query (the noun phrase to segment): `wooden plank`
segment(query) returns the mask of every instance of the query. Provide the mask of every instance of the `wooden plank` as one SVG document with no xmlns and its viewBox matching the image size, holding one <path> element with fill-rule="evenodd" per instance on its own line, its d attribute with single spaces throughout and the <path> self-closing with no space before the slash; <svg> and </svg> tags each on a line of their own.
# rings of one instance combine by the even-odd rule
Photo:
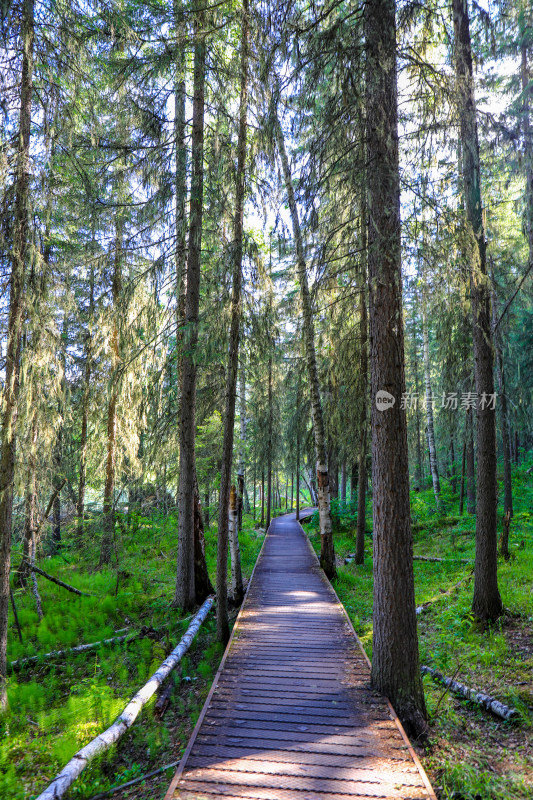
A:
<svg viewBox="0 0 533 800">
<path fill-rule="evenodd" d="M 228 800 L 342 800 L 349 798 L 380 798 L 384 800 L 437 800 L 390 704 L 371 689 L 369 664 L 345 612 L 318 565 L 317 558 L 300 526 L 289 517 L 275 519 L 266 537 L 245 600 L 204 709 L 165 799 L 195 800 L 224 797 Z"/>
</svg>

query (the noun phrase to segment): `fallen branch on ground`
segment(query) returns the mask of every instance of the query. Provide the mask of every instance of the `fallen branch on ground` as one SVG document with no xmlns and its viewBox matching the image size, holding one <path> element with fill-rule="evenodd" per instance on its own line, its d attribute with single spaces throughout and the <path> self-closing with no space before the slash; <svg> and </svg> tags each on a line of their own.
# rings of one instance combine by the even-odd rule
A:
<svg viewBox="0 0 533 800">
<path fill-rule="evenodd" d="M 446 591 L 442 591 L 439 595 L 424 603 L 420 606 L 416 608 L 416 614 L 418 615 L 422 613 L 432 606 L 432 605 L 443 597 L 448 596 L 461 586 L 464 582 L 469 580 L 472 576 L 472 571 L 470 574 L 463 578 Z"/>
<path fill-rule="evenodd" d="M 490 711 L 504 720 L 509 720 L 519 716 L 518 710 L 510 707 L 490 696 L 484 693 L 475 691 L 469 687 L 441 674 L 436 670 L 427 666 L 421 666 L 421 672 L 425 674 L 429 674 L 435 681 L 447 687 L 452 692 L 479 705 L 486 710 Z"/>
<path fill-rule="evenodd" d="M 13 613 L 16 626 L 21 644 L 23 643 L 23 639 L 20 625 L 18 617 L 17 610 L 14 597 L 13 592 L 10 585 L 9 590 L 9 594 Z"/>
<path fill-rule="evenodd" d="M 178 645 L 147 682 L 136 694 L 117 719 L 107 730 L 100 734 L 77 753 L 73 757 L 36 800 L 59 800 L 87 765 L 93 758 L 106 750 L 119 739 L 130 728 L 143 707 L 153 695 L 161 684 L 178 664 L 187 650 L 214 603 L 214 598 L 209 596 L 193 619 L 186 633 Z"/>
<path fill-rule="evenodd" d="M 89 800 L 103 800 L 113 794 L 121 791 L 144 780 L 148 779 L 167 770 L 168 769 L 176 767 L 179 763 L 179 761 L 175 761 L 165 766 L 122 784 L 109 790 L 93 795 Z"/>
<path fill-rule="evenodd" d="M 170 702 L 170 698 L 175 687 L 175 682 L 173 674 L 169 679 L 165 688 L 161 693 L 158 698 L 155 704 L 155 713 L 160 719 L 164 714 L 168 707 Z"/>
<path fill-rule="evenodd" d="M 52 576 L 42 570 L 24 559 L 24 564 L 33 572 L 37 573 L 50 581 L 71 592 L 81 596 L 95 596 L 75 588 Z"/>
<path fill-rule="evenodd" d="M 472 559 L 454 558 L 444 558 L 421 556 L 416 556 L 416 555 L 412 557 L 414 561 L 433 562 L 451 562 L 468 563 L 472 563 Z"/>
<path fill-rule="evenodd" d="M 66 655 L 77 654 L 92 650 L 107 644 L 112 644 L 123 641 L 129 638 L 132 635 L 129 633 L 121 636 L 117 636 L 96 642 L 92 643 L 79 645 L 74 647 L 61 650 L 52 651 L 47 653 L 24 658 L 13 661 L 8 665 L 10 669 L 16 671 L 26 665 L 53 658 L 60 658 Z"/>
</svg>

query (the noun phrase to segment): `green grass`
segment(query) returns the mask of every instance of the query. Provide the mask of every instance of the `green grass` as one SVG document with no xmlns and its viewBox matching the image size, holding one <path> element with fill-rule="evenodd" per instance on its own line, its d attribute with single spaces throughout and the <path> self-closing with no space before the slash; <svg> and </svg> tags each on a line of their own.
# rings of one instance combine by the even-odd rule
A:
<svg viewBox="0 0 533 800">
<path fill-rule="evenodd" d="M 10 676 L 8 687 L 9 711 L 0 722 L 0 797 L 12 800 L 32 800 L 76 752 L 110 724 L 136 692 L 175 646 L 187 628 L 188 621 L 170 605 L 174 594 L 177 540 L 177 520 L 175 515 L 147 517 L 132 515 L 117 530 L 117 565 L 97 571 L 101 533 L 98 519 L 88 525 L 81 549 L 73 531 L 66 530 L 62 555 L 40 559 L 38 564 L 47 572 L 84 591 L 92 593 L 95 597 L 78 597 L 38 576 L 38 581 L 45 617 L 39 622 L 31 590 L 16 589 L 15 595 L 24 642 L 20 644 L 13 624 L 9 626 L 8 661 L 109 638 L 116 630 L 128 627 L 133 639 L 74 656 L 53 660 L 41 660 Z M 127 733 L 110 752 L 90 765 L 71 788 L 69 797 L 83 799 L 179 758 L 201 709 L 222 654 L 222 647 L 215 642 L 215 621 L 211 614 L 181 665 L 182 681 L 173 696 L 172 706 L 162 721 L 154 718 L 154 697 Z M 244 577 L 250 575 L 264 537 L 263 532 L 254 530 L 251 519 L 246 516 L 240 541 Z M 216 526 L 206 530 L 206 558 L 213 583 L 216 567 Z M 139 639 L 133 637 L 143 626 L 150 635 Z M 16 551 L 12 561 L 16 565 L 20 557 Z"/>
<path fill-rule="evenodd" d="M 48 572 L 98 597 L 77 597 L 39 577 L 45 619 L 39 624 L 31 591 L 15 591 L 25 644 L 21 645 L 10 625 L 9 661 L 104 638 L 127 626 L 135 634 L 143 625 L 151 636 L 56 661 L 42 661 L 9 678 L 10 711 L 0 724 L 0 797 L 12 800 L 32 800 L 75 752 L 109 724 L 182 636 L 187 624 L 170 606 L 174 590 L 177 537 L 177 518 L 131 516 L 117 532 L 117 567 L 97 571 L 101 533 L 97 518 L 88 528 L 81 549 L 73 532 L 66 534 L 62 556 L 40 559 L 40 565 Z M 522 465 L 514 474 L 515 515 L 511 528 L 511 561 L 498 563 L 500 588 L 508 615 L 491 628 L 479 627 L 470 613 L 472 586 L 469 564 L 452 559 L 469 559 L 473 564 L 475 520 L 466 514 L 459 519 L 457 505 L 447 482 L 443 481 L 443 507 L 437 513 L 431 488 L 411 496 L 415 554 L 448 558 L 445 562 L 414 562 L 416 604 L 438 599 L 418 620 L 421 661 L 471 686 L 488 692 L 520 710 L 520 720 L 513 724 L 504 723 L 468 703 L 454 698 L 426 677 L 424 681 L 432 742 L 421 757 L 440 800 L 532 800 L 533 760 L 528 746 L 532 730 L 533 605 L 531 589 L 533 570 L 533 479 Z M 68 797 L 82 800 L 179 758 L 201 710 L 223 650 L 215 641 L 215 623 L 211 616 L 181 663 L 181 680 L 173 696 L 171 708 L 162 720 L 155 719 L 152 700 L 129 731 L 109 753 L 92 763 L 74 784 Z M 369 503 L 365 565 L 340 564 L 335 587 L 369 656 L 372 652 L 372 608 L 371 511 Z M 348 506 L 334 503 L 335 545 L 340 562 L 354 550 L 355 512 Z M 254 529 L 251 518 L 246 518 L 240 544 L 244 575 L 250 574 L 263 540 L 263 531 Z M 161 800 L 169 775 L 138 789 L 145 800 Z M 214 581 L 216 559 L 216 525 L 206 532 L 207 566 Z M 319 546 L 317 519 L 307 525 L 313 545 Z M 441 593 L 463 580 L 459 587 L 445 598 Z"/>
<path fill-rule="evenodd" d="M 471 612 L 472 590 L 471 565 L 453 559 L 469 559 L 473 567 L 475 519 L 467 515 L 458 517 L 458 503 L 447 482 L 443 481 L 443 508 L 437 513 L 432 488 L 411 496 L 414 546 L 414 554 L 450 559 L 442 562 L 414 562 L 415 594 L 417 605 L 436 599 L 429 609 L 418 617 L 419 642 L 421 663 L 429 665 L 467 685 L 488 693 L 520 711 L 520 721 L 511 724 L 500 721 L 472 704 L 452 696 L 425 675 L 424 682 L 431 732 L 431 741 L 422 758 L 439 798 L 443 800 L 529 800 L 533 797 L 533 758 L 529 744 L 533 731 L 533 689 L 531 683 L 533 663 L 533 476 L 527 474 L 528 462 L 515 469 L 513 477 L 515 515 L 511 525 L 511 561 L 499 560 L 499 586 L 507 614 L 493 626 L 479 626 Z M 368 655 L 372 657 L 372 570 L 371 507 L 368 508 L 365 565 L 343 564 L 345 556 L 355 550 L 355 518 L 352 510 L 334 507 L 336 518 L 335 546 L 339 564 L 335 588 L 348 613 Z M 309 527 L 311 542 L 319 550 L 318 520 L 314 519 Z M 449 595 L 442 594 L 461 581 L 460 586 Z"/>
</svg>

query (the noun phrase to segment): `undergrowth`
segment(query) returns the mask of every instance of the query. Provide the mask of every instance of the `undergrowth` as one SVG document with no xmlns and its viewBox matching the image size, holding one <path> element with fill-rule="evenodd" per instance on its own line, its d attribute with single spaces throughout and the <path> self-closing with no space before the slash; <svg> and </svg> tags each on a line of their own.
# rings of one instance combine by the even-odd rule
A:
<svg viewBox="0 0 533 800">
<path fill-rule="evenodd" d="M 415 594 L 417 606 L 434 601 L 418 618 L 420 661 L 463 683 L 492 695 L 520 712 L 519 722 L 505 723 L 465 700 L 459 700 L 425 676 L 424 683 L 431 733 L 431 742 L 422 759 L 440 800 L 524 800 L 533 798 L 533 755 L 531 751 L 531 737 L 533 729 L 533 690 L 530 679 L 533 662 L 533 475 L 528 474 L 529 462 L 515 469 L 513 474 L 514 516 L 511 524 L 510 561 L 499 560 L 499 584 L 506 614 L 493 626 L 482 626 L 474 618 L 471 611 L 475 546 L 475 517 L 466 514 L 458 516 L 458 499 L 444 479 L 441 510 L 436 510 L 432 487 L 411 495 L 412 523 L 415 555 L 443 558 L 441 562 L 414 561 Z M 334 585 L 368 654 L 372 657 L 372 523 L 370 502 L 367 508 L 365 562 L 361 567 L 344 559 L 354 552 L 356 516 L 353 506 L 334 501 L 335 539 L 338 575 Z M 309 527 L 311 540 L 318 552 L 319 546 L 318 523 L 316 516 Z M 499 523 L 504 513 L 500 502 Z M 450 594 L 443 594 L 458 584 Z"/>
<path fill-rule="evenodd" d="M 22 644 L 10 619 L 8 662 L 38 655 L 39 660 L 10 675 L 8 686 L 9 712 L 0 722 L 0 799 L 33 800 L 76 751 L 110 725 L 137 691 L 177 644 L 190 621 L 171 607 L 175 584 L 177 544 L 177 516 L 124 516 L 117 527 L 113 566 L 97 570 L 101 537 L 100 519 L 87 523 L 82 546 L 73 530 L 65 529 L 60 555 L 39 558 L 38 565 L 48 573 L 93 596 L 76 596 L 38 576 L 44 616 L 40 623 L 30 589 L 15 589 L 15 597 L 23 638 Z M 198 716 L 221 657 L 223 649 L 216 643 L 214 618 L 211 613 L 182 663 L 179 683 L 173 695 L 171 708 L 161 721 L 154 717 L 154 696 L 132 727 L 112 750 L 89 765 L 73 785 L 68 796 L 81 800 L 165 764 L 179 759 Z M 241 541 L 243 576 L 250 576 L 265 533 L 254 528 L 251 518 L 245 515 Z M 45 660 L 43 654 L 113 637 L 118 632 L 132 635 L 125 641 L 80 654 Z M 206 558 L 213 585 L 216 571 L 216 525 L 206 530 Z M 17 566 L 21 554 L 15 550 L 12 563 Z M 162 775 L 160 786 L 168 783 Z"/>
</svg>

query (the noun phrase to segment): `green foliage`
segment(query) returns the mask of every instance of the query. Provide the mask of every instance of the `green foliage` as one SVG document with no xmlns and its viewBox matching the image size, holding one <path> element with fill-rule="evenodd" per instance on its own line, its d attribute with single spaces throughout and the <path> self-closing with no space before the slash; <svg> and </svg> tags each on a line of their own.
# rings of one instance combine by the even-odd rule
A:
<svg viewBox="0 0 533 800">
<path fill-rule="evenodd" d="M 411 494 L 414 548 L 415 555 L 445 559 L 438 562 L 414 561 L 415 597 L 417 605 L 433 600 L 431 607 L 418 617 L 420 661 L 465 684 L 491 694 L 519 711 L 522 719 L 514 724 L 499 722 L 473 704 L 455 698 L 425 675 L 424 680 L 426 700 L 432 731 L 432 743 L 423 761 L 441 800 L 529 800 L 532 796 L 529 778 L 533 764 L 520 743 L 530 737 L 533 729 L 533 696 L 530 685 L 533 655 L 530 645 L 533 622 L 531 579 L 533 572 L 533 482 L 528 471 L 532 461 L 527 461 L 513 471 L 513 485 L 515 513 L 511 526 L 510 548 L 512 556 L 510 561 L 499 560 L 499 586 L 507 613 L 497 624 L 484 628 L 476 623 L 471 612 L 472 590 L 472 571 L 475 549 L 475 516 L 458 516 L 458 498 L 451 498 L 445 515 L 436 510 L 432 488 Z M 373 583 L 371 548 L 367 546 L 363 567 L 350 563 L 340 566 L 334 586 L 368 655 L 372 656 L 372 591 Z M 336 554 L 342 560 L 355 549 L 355 519 L 350 530 L 335 533 Z M 316 515 L 308 525 L 313 546 L 319 551 L 318 519 Z M 442 594 L 458 584 L 450 594 Z M 367 530 L 372 526 L 367 518 Z"/>
<path fill-rule="evenodd" d="M 94 593 L 97 597 L 77 597 L 41 578 L 38 582 L 46 617 L 39 623 L 31 593 L 17 590 L 16 597 L 24 639 L 22 646 L 11 626 L 9 632 L 8 661 L 112 637 L 117 628 L 128 628 L 132 635 L 125 642 L 108 645 L 86 653 L 49 660 L 43 659 L 11 675 L 8 686 L 9 711 L 0 724 L 0 797 L 26 800 L 45 785 L 75 752 L 110 725 L 138 689 L 157 668 L 187 628 L 170 609 L 175 580 L 176 519 L 174 515 L 146 517 L 136 513 L 124 530 L 119 550 L 120 574 L 117 585 L 117 570 L 106 569 L 95 572 L 92 567 L 97 559 L 98 538 L 79 551 L 74 534 L 65 533 L 63 552 L 71 564 L 57 556 L 46 560 L 45 570 L 82 589 Z M 88 767 L 70 791 L 75 798 L 86 798 L 158 766 L 162 758 L 171 762 L 177 739 L 184 746 L 224 650 L 214 639 L 214 620 L 208 618 L 181 665 L 181 676 L 190 679 L 172 701 L 173 712 L 181 722 L 180 731 L 171 733 L 172 721 L 153 719 L 153 701 L 145 709 L 142 717 L 112 751 Z M 250 575 L 264 536 L 252 528 L 252 520 L 245 516 L 241 547 L 244 576 Z M 206 532 L 206 555 L 213 582 L 216 568 L 216 529 L 212 526 Z M 134 638 L 142 626 L 156 631 L 156 638 Z M 139 756 L 131 765 L 132 752 Z"/>
</svg>

